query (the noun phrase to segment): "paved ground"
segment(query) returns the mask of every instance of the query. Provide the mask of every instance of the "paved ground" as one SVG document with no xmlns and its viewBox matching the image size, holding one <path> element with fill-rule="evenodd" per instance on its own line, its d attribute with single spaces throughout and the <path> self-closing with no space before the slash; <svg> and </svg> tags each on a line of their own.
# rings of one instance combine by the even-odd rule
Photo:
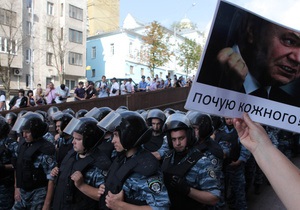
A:
<svg viewBox="0 0 300 210">
<path fill-rule="evenodd" d="M 275 193 L 271 186 L 266 184 L 263 188 L 260 195 L 256 195 L 252 192 L 254 191 L 250 191 L 250 195 L 248 197 L 248 204 L 249 210 L 284 210 L 286 209 L 281 202 L 278 197 Z M 292 160 L 300 169 L 300 156 L 297 157 L 292 159 Z"/>
</svg>

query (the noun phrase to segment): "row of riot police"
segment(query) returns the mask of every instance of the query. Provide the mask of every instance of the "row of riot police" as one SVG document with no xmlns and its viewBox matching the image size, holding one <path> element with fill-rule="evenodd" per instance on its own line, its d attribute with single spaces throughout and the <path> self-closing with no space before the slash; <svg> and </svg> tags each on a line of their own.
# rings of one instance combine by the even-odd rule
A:
<svg viewBox="0 0 300 210">
<path fill-rule="evenodd" d="M 236 132 L 229 117 L 222 123 L 221 118 L 194 111 L 183 112 L 170 109 L 163 110 L 157 109 L 130 111 L 127 107 L 123 106 L 113 110 L 108 107 L 94 108 L 88 111 L 83 109 L 76 112 L 70 109 L 60 111 L 57 107 L 53 106 L 46 111 L 21 112 L 17 115 L 11 113 L 5 117 L 0 117 L 0 153 L 1 157 L 0 170 L 0 209 L 130 209 L 146 207 L 156 209 L 226 209 L 226 203 L 231 205 L 234 209 L 246 209 L 244 166 L 250 154 L 239 142 Z"/>
</svg>

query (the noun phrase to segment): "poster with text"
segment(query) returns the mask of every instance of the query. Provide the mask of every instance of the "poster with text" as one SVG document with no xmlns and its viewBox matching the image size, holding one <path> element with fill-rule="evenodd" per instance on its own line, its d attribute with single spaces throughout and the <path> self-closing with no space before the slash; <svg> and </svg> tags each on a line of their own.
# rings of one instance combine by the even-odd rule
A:
<svg viewBox="0 0 300 210">
<path fill-rule="evenodd" d="M 295 132 L 300 134 L 300 31 L 290 28 L 284 26 L 253 13 L 231 3 L 224 1 L 219 1 L 217 7 L 208 40 L 201 58 L 199 68 L 186 102 L 185 107 L 188 110 L 196 110 L 214 115 L 233 117 L 241 117 L 243 112 L 247 112 L 254 121 L 267 125 Z"/>
</svg>

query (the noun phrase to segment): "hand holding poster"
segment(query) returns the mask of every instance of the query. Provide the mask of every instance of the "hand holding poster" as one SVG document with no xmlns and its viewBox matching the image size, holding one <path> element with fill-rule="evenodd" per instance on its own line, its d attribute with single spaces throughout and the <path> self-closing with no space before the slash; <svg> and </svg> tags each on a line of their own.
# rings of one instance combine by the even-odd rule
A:
<svg viewBox="0 0 300 210">
<path fill-rule="evenodd" d="M 220 1 L 218 6 L 213 25 L 210 32 L 209 40 L 201 59 L 198 72 L 188 97 L 185 108 L 222 116 L 241 117 L 243 112 L 247 112 L 253 120 L 264 124 L 300 133 L 300 36 L 300 32 L 280 25 L 265 19 L 246 10 L 224 1 Z"/>
</svg>

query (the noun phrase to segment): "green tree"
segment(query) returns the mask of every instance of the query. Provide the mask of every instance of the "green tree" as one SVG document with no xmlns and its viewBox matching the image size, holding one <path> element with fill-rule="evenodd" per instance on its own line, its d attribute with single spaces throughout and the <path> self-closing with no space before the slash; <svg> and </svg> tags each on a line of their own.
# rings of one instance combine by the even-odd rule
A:
<svg viewBox="0 0 300 210">
<path fill-rule="evenodd" d="M 184 68 L 186 73 L 186 76 L 188 76 L 190 70 L 196 69 L 198 66 L 201 54 L 202 53 L 201 46 L 194 41 L 187 38 L 185 38 L 184 42 L 180 44 L 178 44 L 179 49 L 178 56 L 176 56 L 176 57 L 178 61 L 178 65 Z"/>
<path fill-rule="evenodd" d="M 163 28 L 158 22 L 154 21 L 150 25 L 146 27 L 146 34 L 143 38 L 144 44 L 144 48 L 143 48 L 146 53 L 141 52 L 143 53 L 140 54 L 145 55 L 140 59 L 144 62 L 146 62 L 150 70 L 152 78 L 154 75 L 154 69 L 158 67 L 163 66 L 169 61 L 172 54 L 169 49 L 170 45 L 168 43 L 170 37 L 171 36 L 166 33 L 165 33 Z"/>
</svg>

